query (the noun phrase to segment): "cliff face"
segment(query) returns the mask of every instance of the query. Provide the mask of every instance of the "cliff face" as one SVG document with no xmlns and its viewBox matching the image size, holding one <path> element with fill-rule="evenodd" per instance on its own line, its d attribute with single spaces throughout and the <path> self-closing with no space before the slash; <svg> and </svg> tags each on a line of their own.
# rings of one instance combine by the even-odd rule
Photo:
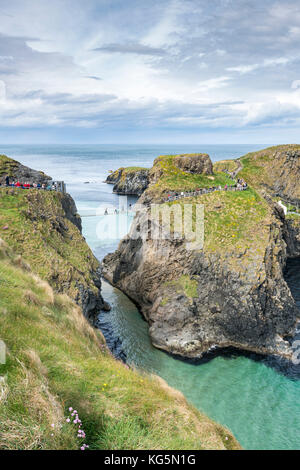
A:
<svg viewBox="0 0 300 470">
<path fill-rule="evenodd" d="M 191 358 L 200 357 L 212 348 L 229 346 L 265 354 L 279 354 L 289 357 L 292 352 L 286 337 L 293 334 L 299 313 L 283 275 L 286 259 L 292 253 L 299 253 L 299 231 L 293 222 L 293 234 L 288 222 L 270 197 L 266 199 L 253 190 L 249 189 L 242 192 L 216 192 L 196 198 L 185 199 L 184 203 L 194 204 L 204 204 L 204 249 L 190 250 L 185 239 L 166 239 L 154 240 L 148 235 L 149 227 L 148 215 L 142 211 L 136 215 L 131 234 L 121 242 L 118 251 L 104 259 L 104 276 L 130 296 L 140 307 L 150 326 L 150 335 L 154 345 L 169 352 Z M 160 189 L 165 190 L 165 180 L 163 185 L 161 179 L 165 177 L 163 172 L 144 194 L 140 200 L 150 199 Z M 169 209 L 178 204 L 184 210 L 183 200 L 168 205 Z M 291 243 L 288 236 L 293 237 L 294 249 L 286 245 Z"/>
<path fill-rule="evenodd" d="M 66 293 L 80 305 L 85 316 L 91 319 L 103 308 L 108 308 L 101 295 L 101 271 L 99 263 L 89 248 L 81 234 L 81 221 L 74 202 L 70 195 L 56 192 L 3 188 L 0 192 L 0 229 L 2 238 L 14 249 L 15 253 L 22 255 L 32 268 L 36 272 L 52 286 L 57 293 Z"/>
<path fill-rule="evenodd" d="M 149 184 L 149 170 L 142 168 L 121 168 L 107 177 L 106 183 L 110 184 L 114 184 L 113 191 L 118 194 L 127 195 L 134 195 L 139 196 L 145 191 Z"/>
</svg>

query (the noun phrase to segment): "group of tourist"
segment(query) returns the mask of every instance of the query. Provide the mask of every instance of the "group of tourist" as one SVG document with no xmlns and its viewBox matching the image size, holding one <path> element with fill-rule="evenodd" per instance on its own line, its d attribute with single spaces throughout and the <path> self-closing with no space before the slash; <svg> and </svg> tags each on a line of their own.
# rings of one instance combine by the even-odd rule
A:
<svg viewBox="0 0 300 470">
<path fill-rule="evenodd" d="M 129 204 L 129 205 L 126 211 L 125 210 L 123 205 L 119 211 L 116 207 L 113 212 L 116 215 L 120 214 L 125 213 L 131 212 L 133 209 L 133 208 L 132 204 Z M 104 215 L 109 215 L 109 212 L 107 207 L 104 212 Z"/>
<path fill-rule="evenodd" d="M 30 188 L 46 190 L 51 191 L 56 191 L 59 189 L 58 184 L 57 182 L 39 183 L 32 183 L 28 182 L 28 181 L 23 183 L 17 180 L 18 181 L 10 181 L 10 179 L 8 175 L 5 179 L 5 186 L 8 187 L 13 187 L 23 189 L 30 189 Z M 0 181 L 0 186 L 2 186 L 2 184 Z"/>
<path fill-rule="evenodd" d="M 188 197 L 194 197 L 206 194 L 217 191 L 242 191 L 248 189 L 248 185 L 247 184 L 244 180 L 240 179 L 238 179 L 237 183 L 234 185 L 225 185 L 223 189 L 221 185 L 208 188 L 199 188 L 193 191 L 181 192 L 182 193 L 175 192 L 169 193 L 166 202 L 180 199 Z"/>
</svg>

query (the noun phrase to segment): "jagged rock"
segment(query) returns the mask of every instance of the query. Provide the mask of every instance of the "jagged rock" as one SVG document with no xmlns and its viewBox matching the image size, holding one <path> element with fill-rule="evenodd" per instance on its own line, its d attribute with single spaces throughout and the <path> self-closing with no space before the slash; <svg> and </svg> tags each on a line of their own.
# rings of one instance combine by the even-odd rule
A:
<svg viewBox="0 0 300 470">
<path fill-rule="evenodd" d="M 113 192 L 124 195 L 133 195 L 140 196 L 147 188 L 149 184 L 149 170 L 140 168 L 138 169 L 125 168 L 121 168 L 107 177 L 106 183 L 110 184 L 114 184 Z"/>
</svg>

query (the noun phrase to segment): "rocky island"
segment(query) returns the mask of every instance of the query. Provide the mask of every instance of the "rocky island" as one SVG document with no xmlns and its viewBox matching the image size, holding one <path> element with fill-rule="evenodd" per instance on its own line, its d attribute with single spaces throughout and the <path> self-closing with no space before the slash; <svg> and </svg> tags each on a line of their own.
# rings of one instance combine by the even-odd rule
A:
<svg viewBox="0 0 300 470">
<path fill-rule="evenodd" d="M 147 188 L 149 184 L 149 170 L 145 168 L 135 167 L 130 167 L 126 168 L 121 168 L 111 173 L 107 178 L 105 182 L 108 184 L 114 184 L 113 192 L 122 195 L 133 195 L 140 196 Z"/>
<path fill-rule="evenodd" d="M 286 216 L 278 202 L 281 197 L 293 204 L 299 203 L 300 146 L 281 146 L 250 154 L 237 160 L 230 160 L 213 165 L 207 155 L 162 156 L 156 159 L 149 173 L 149 185 L 140 198 L 141 209 L 136 214 L 131 232 L 120 244 L 118 250 L 104 259 L 104 276 L 129 296 L 139 307 L 150 327 L 150 334 L 153 345 L 168 352 L 188 358 L 200 358 L 211 349 L 232 347 L 262 354 L 273 354 L 291 357 L 292 351 L 289 339 L 294 333 L 300 313 L 284 279 L 284 269 L 288 257 L 299 256 L 300 226 L 298 215 Z M 171 209 L 180 204 L 184 212 L 184 203 L 204 205 L 205 212 L 204 227 L 204 247 L 198 250 L 187 250 L 187 240 L 174 238 L 156 241 L 138 234 L 147 233 L 149 222 L 147 210 L 142 210 L 154 202 Z M 248 184 L 247 191 L 227 191 L 234 177 L 243 178 Z M 189 197 L 168 201 L 169 192 L 193 194 Z M 197 189 L 212 187 L 217 190 L 203 192 L 197 197 Z"/>
</svg>

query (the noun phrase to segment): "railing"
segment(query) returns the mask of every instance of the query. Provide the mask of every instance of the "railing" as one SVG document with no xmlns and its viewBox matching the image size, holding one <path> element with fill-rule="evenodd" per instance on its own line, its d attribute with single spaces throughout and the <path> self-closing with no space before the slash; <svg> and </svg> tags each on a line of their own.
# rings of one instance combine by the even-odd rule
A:
<svg viewBox="0 0 300 470">
<path fill-rule="evenodd" d="M 221 187 L 214 188 L 202 189 L 198 191 L 189 192 L 182 194 L 178 195 L 170 196 L 164 201 L 167 202 L 171 202 L 177 200 L 179 200 L 185 198 L 201 196 L 202 195 L 207 194 L 218 191 L 243 191 L 248 189 L 248 186 L 242 186 L 238 187 L 234 186 L 227 186 L 227 188 L 219 188 Z"/>
<path fill-rule="evenodd" d="M 66 193 L 66 184 L 62 181 L 52 181 L 52 180 L 47 183 L 31 183 L 33 184 L 27 183 L 14 183 L 6 184 L 2 187 L 12 188 L 27 189 L 35 189 L 42 190 L 55 191 L 60 192 L 64 194 Z M 1 184 L 0 182 L 0 186 L 1 188 Z"/>
</svg>

